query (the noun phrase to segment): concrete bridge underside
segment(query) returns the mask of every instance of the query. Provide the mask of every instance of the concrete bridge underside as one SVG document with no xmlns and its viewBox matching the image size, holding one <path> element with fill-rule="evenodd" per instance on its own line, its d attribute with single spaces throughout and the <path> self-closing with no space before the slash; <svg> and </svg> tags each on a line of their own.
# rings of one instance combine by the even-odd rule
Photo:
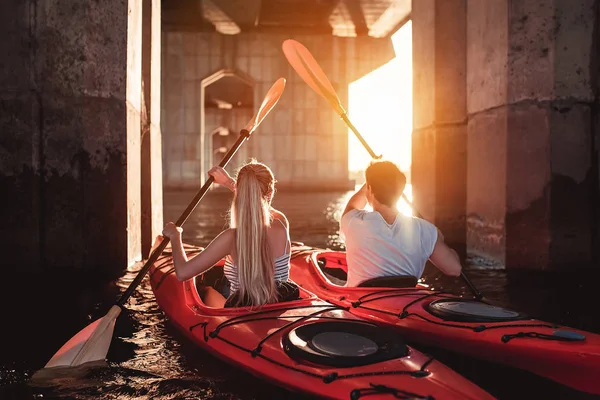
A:
<svg viewBox="0 0 600 400">
<path fill-rule="evenodd" d="M 594 0 L 489 0 L 356 0 L 330 1 L 270 0 L 184 1 L 130 0 L 126 2 L 83 3 L 73 0 L 41 0 L 34 3 L 9 0 L 0 14 L 4 60 L 0 68 L 0 179 L 5 222 L 0 229 L 6 263 L 28 271 L 73 266 L 113 275 L 147 254 L 151 240 L 162 228 L 162 185 L 176 187 L 199 186 L 207 170 L 249 118 L 272 83 L 281 76 L 288 78 L 286 94 L 233 164 L 251 156 L 272 165 L 282 186 L 304 190 L 315 184 L 347 189 L 347 130 L 325 101 L 313 93 L 293 72 L 280 52 L 283 39 L 296 38 L 311 50 L 333 82 L 343 102 L 347 104 L 348 84 L 393 58 L 389 36 L 410 17 L 413 22 L 413 82 L 414 116 L 412 180 L 415 204 L 426 218 L 436 223 L 459 252 L 481 255 L 509 268 L 553 268 L 568 264 L 586 266 L 598 261 L 600 218 L 598 143 L 598 6 Z"/>
<path fill-rule="evenodd" d="M 327 73 L 342 101 L 347 104 L 348 85 L 393 58 L 394 54 L 391 39 L 361 38 L 345 38 L 328 35 L 302 35 L 250 33 L 231 36 L 202 32 L 165 31 L 163 35 L 162 123 L 164 184 L 166 188 L 195 187 L 206 177 L 206 171 L 219 160 L 212 142 L 216 130 L 236 136 L 252 116 L 272 84 L 281 76 L 287 79 L 286 89 L 275 110 L 266 118 L 250 141 L 242 149 L 227 169 L 233 170 L 249 156 L 270 165 L 277 177 L 279 189 L 309 190 L 314 189 L 347 190 L 354 187 L 348 179 L 348 129 L 329 104 L 302 81 L 283 56 L 281 45 L 285 39 L 295 38 L 308 47 Z M 214 81 L 224 74 L 238 78 L 222 79 Z M 223 82 L 219 90 L 210 89 Z"/>
</svg>

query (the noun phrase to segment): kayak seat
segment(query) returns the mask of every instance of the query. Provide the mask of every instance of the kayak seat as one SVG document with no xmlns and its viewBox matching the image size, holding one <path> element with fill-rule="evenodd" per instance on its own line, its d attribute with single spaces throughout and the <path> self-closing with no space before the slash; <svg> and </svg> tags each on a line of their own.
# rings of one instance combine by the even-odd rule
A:
<svg viewBox="0 0 600 400">
<path fill-rule="evenodd" d="M 229 286 L 229 282 L 225 277 L 222 265 L 216 265 L 197 277 L 195 281 L 197 290 L 202 300 L 207 306 L 219 308 L 224 307 L 240 307 L 249 306 L 248 302 L 242 301 L 238 303 L 238 293 L 232 293 L 225 299 L 222 294 L 228 294 Z M 287 282 L 277 282 L 278 298 L 280 302 L 284 302 L 297 300 L 301 299 L 299 287 L 294 283 L 289 281 Z"/>
<path fill-rule="evenodd" d="M 408 288 L 417 286 L 418 279 L 413 276 L 387 276 L 385 277 L 380 277 L 367 280 L 360 283 L 357 287 L 373 287 L 396 288 Z"/>
<path fill-rule="evenodd" d="M 339 286 L 344 286 L 347 281 L 347 266 L 342 258 L 336 257 L 337 253 L 327 253 L 317 259 L 317 264 L 324 275 L 333 284 Z M 406 288 L 415 287 L 419 280 L 413 276 L 393 276 L 391 277 L 380 277 L 367 280 L 360 283 L 357 287 L 371 287 L 394 288 Z"/>
<path fill-rule="evenodd" d="M 327 279 L 333 284 L 339 286 L 345 286 L 347 279 L 347 273 L 339 268 L 334 268 L 322 267 L 321 270 Z"/>
<path fill-rule="evenodd" d="M 317 260 L 317 264 L 322 272 L 330 283 L 339 286 L 345 286 L 347 279 L 347 272 L 344 268 L 345 266 L 340 263 L 332 262 L 332 259 L 328 261 L 326 257 L 319 257 Z"/>
<path fill-rule="evenodd" d="M 297 285 L 292 282 L 289 281 L 285 282 L 276 282 L 277 286 L 278 302 L 285 302 L 298 300 L 301 298 L 299 289 Z M 235 292 L 230 295 L 225 303 L 224 308 L 235 307 L 240 307 L 251 306 L 247 299 L 242 299 L 240 302 L 239 292 Z"/>
</svg>

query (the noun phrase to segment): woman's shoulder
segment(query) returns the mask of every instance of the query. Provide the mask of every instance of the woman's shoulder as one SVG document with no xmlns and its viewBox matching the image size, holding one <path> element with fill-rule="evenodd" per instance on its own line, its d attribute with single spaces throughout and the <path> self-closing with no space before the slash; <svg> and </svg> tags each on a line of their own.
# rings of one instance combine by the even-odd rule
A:
<svg viewBox="0 0 600 400">
<path fill-rule="evenodd" d="M 275 209 L 271 209 L 271 214 L 273 218 L 273 220 L 279 220 L 283 226 L 286 230 L 289 229 L 289 222 L 286 216 L 281 212 Z M 273 224 L 276 225 L 281 225 L 279 224 Z"/>
<path fill-rule="evenodd" d="M 219 235 L 219 237 L 221 237 L 226 240 L 231 241 L 234 243 L 235 241 L 235 235 L 236 229 L 234 228 L 230 228 L 223 230 Z"/>
</svg>

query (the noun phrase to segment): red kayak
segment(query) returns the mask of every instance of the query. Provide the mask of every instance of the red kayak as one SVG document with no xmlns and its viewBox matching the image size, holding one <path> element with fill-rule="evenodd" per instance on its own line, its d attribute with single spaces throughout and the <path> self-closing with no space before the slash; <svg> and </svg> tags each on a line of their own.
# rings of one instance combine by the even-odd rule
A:
<svg viewBox="0 0 600 400">
<path fill-rule="evenodd" d="M 439 362 L 406 345 L 394 330 L 379 326 L 347 312 L 343 307 L 324 302 L 305 290 L 300 289 L 300 299 L 268 305 L 259 309 L 241 308 L 214 308 L 206 306 L 199 295 L 208 284 L 216 288 L 225 283 L 222 262 L 196 279 L 180 282 L 175 277 L 170 251 L 166 250 L 150 269 L 150 283 L 159 306 L 177 328 L 202 349 L 263 379 L 293 391 L 299 391 L 328 399 L 359 399 L 365 397 L 376 399 L 408 398 L 415 399 L 491 399 L 491 395 Z M 202 249 L 186 245 L 187 252 L 190 257 Z"/>
<path fill-rule="evenodd" d="M 365 287 L 348 288 L 344 286 L 347 271 L 346 256 L 344 252 L 329 251 L 296 245 L 292 249 L 292 261 L 290 279 L 303 288 L 309 290 L 320 298 L 340 306 L 348 307 L 351 313 L 362 318 L 395 328 L 410 342 L 425 344 L 529 371 L 578 390 L 594 394 L 600 393 L 600 335 L 529 318 L 521 313 L 448 293 L 433 291 L 426 285 L 418 284 L 414 277 L 381 278 L 377 281 L 360 284 Z"/>
</svg>

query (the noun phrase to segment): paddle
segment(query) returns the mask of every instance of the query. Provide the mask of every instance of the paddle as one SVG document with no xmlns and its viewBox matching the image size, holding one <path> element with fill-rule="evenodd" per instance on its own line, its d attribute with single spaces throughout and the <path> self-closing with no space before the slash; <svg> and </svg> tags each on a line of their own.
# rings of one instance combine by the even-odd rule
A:
<svg viewBox="0 0 600 400">
<path fill-rule="evenodd" d="M 377 156 L 358 131 L 354 125 L 350 121 L 346 111 L 342 105 L 336 92 L 326 75 L 307 48 L 300 43 L 292 39 L 288 39 L 283 42 L 282 48 L 285 56 L 290 64 L 305 82 L 317 93 L 327 100 L 334 109 L 353 132 L 372 158 L 381 158 L 381 156 Z M 477 300 L 482 300 L 483 296 L 471 282 L 465 274 L 461 271 L 461 276 L 474 295 Z M 417 217 L 423 218 L 403 193 L 402 197 L 407 204 L 412 208 Z"/>
<path fill-rule="evenodd" d="M 109 349 L 114 329 L 115 322 L 126 302 L 143 279 L 145 275 L 169 243 L 169 238 L 165 237 L 158 247 L 154 250 L 143 267 L 117 302 L 103 318 L 97 320 L 83 329 L 62 346 L 43 368 L 62 367 L 72 367 L 93 361 L 104 360 Z M 274 107 L 283 93 L 286 81 L 283 77 L 275 82 L 266 95 L 258 111 L 240 133 L 240 136 L 221 161 L 219 166 L 225 167 L 232 157 Z M 177 221 L 176 226 L 182 226 L 207 192 L 215 178 L 210 176 Z"/>
</svg>

